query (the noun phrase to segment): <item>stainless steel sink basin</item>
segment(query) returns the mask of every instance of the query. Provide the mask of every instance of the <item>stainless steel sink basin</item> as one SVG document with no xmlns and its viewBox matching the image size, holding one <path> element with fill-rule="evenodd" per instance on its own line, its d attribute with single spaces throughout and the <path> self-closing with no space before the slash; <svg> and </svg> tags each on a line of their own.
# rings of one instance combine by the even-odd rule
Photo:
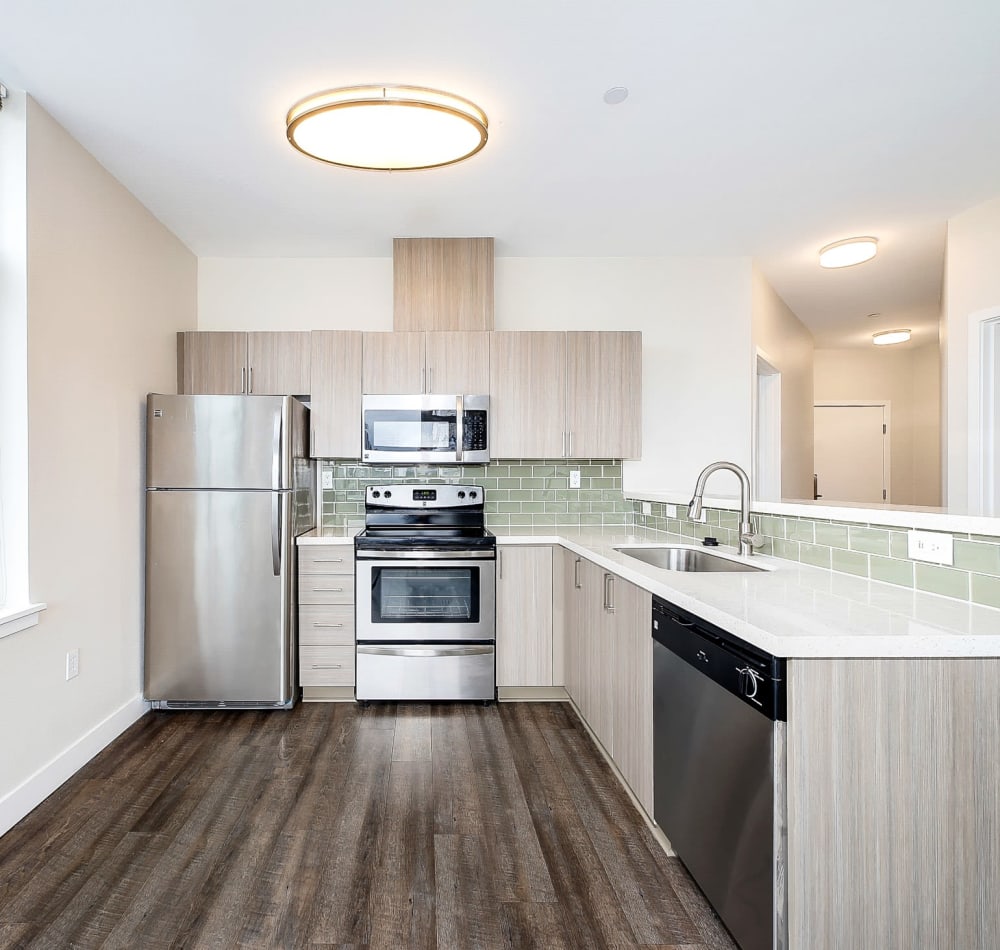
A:
<svg viewBox="0 0 1000 950">
<path fill-rule="evenodd" d="M 670 545 L 636 545 L 615 547 L 615 550 L 662 569 L 686 572 L 755 572 L 768 571 L 766 567 L 752 565 L 726 557 L 695 548 Z"/>
</svg>

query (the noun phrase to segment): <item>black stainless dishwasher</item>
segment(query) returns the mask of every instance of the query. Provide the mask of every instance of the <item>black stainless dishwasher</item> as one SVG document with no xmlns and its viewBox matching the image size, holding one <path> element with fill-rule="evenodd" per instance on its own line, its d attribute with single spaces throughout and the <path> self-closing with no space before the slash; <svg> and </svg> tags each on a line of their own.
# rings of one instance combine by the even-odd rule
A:
<svg viewBox="0 0 1000 950">
<path fill-rule="evenodd" d="M 786 947 L 784 730 L 785 726 L 785 661 L 765 653 L 685 611 L 654 596 L 652 612 L 654 667 L 654 818 L 742 950 L 775 950 Z"/>
</svg>

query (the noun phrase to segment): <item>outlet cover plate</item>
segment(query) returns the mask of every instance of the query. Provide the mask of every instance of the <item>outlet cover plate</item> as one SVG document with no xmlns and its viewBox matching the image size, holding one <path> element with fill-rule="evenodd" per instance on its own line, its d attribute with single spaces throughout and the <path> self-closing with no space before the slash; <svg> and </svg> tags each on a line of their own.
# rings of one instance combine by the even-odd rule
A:
<svg viewBox="0 0 1000 950">
<path fill-rule="evenodd" d="M 334 485 L 333 470 L 326 469 L 322 471 L 321 482 L 322 482 L 321 489 L 333 489 Z"/>
<path fill-rule="evenodd" d="M 579 489 L 581 486 L 581 474 L 580 470 L 571 470 L 569 476 L 569 487 Z"/>
<path fill-rule="evenodd" d="M 66 681 L 75 678 L 79 673 L 79 650 L 75 649 L 67 652 L 66 657 Z"/>
<path fill-rule="evenodd" d="M 911 530 L 907 532 L 908 554 L 909 559 L 944 565 L 954 565 L 954 539 L 952 535 L 938 532 Z"/>
</svg>

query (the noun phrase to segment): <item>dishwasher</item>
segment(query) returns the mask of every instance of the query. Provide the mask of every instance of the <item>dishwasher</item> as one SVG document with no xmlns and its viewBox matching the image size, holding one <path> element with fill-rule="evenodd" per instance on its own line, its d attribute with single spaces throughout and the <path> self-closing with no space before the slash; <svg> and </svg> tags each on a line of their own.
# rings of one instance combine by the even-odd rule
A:
<svg viewBox="0 0 1000 950">
<path fill-rule="evenodd" d="M 787 896 L 785 888 L 786 831 L 785 818 L 785 661 L 759 650 L 690 613 L 654 596 L 652 611 L 654 667 L 654 819 L 742 950 L 784 950 L 787 946 Z"/>
</svg>

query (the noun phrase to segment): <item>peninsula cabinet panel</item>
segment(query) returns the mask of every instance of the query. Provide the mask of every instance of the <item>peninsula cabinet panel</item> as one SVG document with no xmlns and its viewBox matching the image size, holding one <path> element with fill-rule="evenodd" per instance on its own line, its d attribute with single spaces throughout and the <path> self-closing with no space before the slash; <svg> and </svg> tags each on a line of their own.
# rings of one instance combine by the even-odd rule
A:
<svg viewBox="0 0 1000 950">
<path fill-rule="evenodd" d="M 788 660 L 787 762 L 789 947 L 794 950 L 816 947 L 953 948 L 984 950 L 996 947 L 1000 924 L 1000 664 L 997 658 L 905 658 Z"/>
<path fill-rule="evenodd" d="M 545 458 L 562 457 L 565 453 L 565 376 L 566 334 L 562 332 L 501 331 L 490 334 L 491 456 L 495 458 Z"/>
<path fill-rule="evenodd" d="M 311 456 L 319 458 L 360 458 L 361 448 L 362 335 L 361 331 L 312 331 L 311 336 Z"/>
<path fill-rule="evenodd" d="M 212 394 L 243 394 L 246 388 L 246 376 L 247 334 L 243 332 L 199 331 L 183 331 L 178 333 L 178 393 L 191 395 Z"/>
<path fill-rule="evenodd" d="M 569 443 L 566 454 L 576 458 L 637 458 L 641 456 L 642 389 L 641 333 L 637 331 L 567 332 L 567 426 Z"/>
<path fill-rule="evenodd" d="M 486 394 L 490 392 L 490 334 L 485 332 L 427 332 L 425 336 L 425 391 L 429 393 L 450 394 Z"/>
<path fill-rule="evenodd" d="M 248 393 L 256 395 L 310 395 L 311 390 L 310 363 L 310 333 L 306 331 L 284 331 L 280 332 L 250 332 L 247 336 Z"/>
<path fill-rule="evenodd" d="M 653 815 L 653 740 L 652 733 L 653 711 L 653 655 L 650 625 L 651 609 L 650 593 L 619 577 L 613 576 L 611 592 L 614 658 L 612 664 L 613 723 L 612 728 L 614 761 L 647 814 Z"/>
<path fill-rule="evenodd" d="M 418 394 L 424 392 L 424 334 L 420 332 L 368 332 L 363 334 L 363 392 L 367 394 Z"/>
<path fill-rule="evenodd" d="M 552 601 L 552 547 L 514 547 L 504 546 L 498 549 L 497 590 L 497 685 L 502 687 L 552 686 L 552 634 L 553 624 Z"/>
</svg>

